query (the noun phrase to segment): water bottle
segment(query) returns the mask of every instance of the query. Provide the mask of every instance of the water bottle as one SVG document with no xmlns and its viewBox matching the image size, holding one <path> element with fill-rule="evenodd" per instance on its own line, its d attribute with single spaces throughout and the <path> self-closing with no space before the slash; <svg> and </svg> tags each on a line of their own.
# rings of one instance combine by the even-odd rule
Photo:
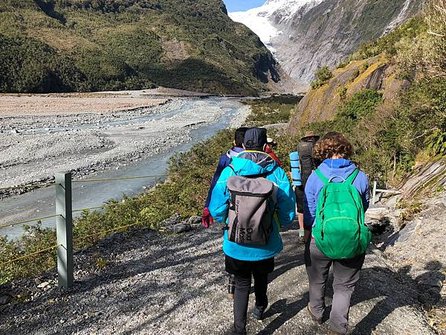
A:
<svg viewBox="0 0 446 335">
<path fill-rule="evenodd" d="M 301 186 L 302 184 L 301 175 L 301 171 L 299 157 L 299 153 L 296 151 L 290 153 L 289 158 L 290 156 L 290 161 L 292 180 L 292 185 L 295 186 Z"/>
<path fill-rule="evenodd" d="M 228 295 L 232 300 L 234 295 L 235 289 L 235 282 L 234 275 L 230 274 L 228 277 L 228 284 L 227 288 L 228 292 Z"/>
</svg>

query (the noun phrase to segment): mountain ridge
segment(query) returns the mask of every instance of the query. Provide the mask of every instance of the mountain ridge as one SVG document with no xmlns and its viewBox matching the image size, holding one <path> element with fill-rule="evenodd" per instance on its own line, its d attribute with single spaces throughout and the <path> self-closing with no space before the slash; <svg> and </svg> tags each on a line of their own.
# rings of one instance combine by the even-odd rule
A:
<svg viewBox="0 0 446 335">
<path fill-rule="evenodd" d="M 9 0 L 0 4 L 0 86 L 1 92 L 31 92 L 88 91 L 147 88 L 161 86 L 219 94 L 255 95 L 268 89 L 268 85 L 280 79 L 279 69 L 271 54 L 254 34 L 245 27 L 230 20 L 222 1 L 186 0 L 181 3 L 171 0 L 104 0 L 90 1 L 68 0 Z"/>
<path fill-rule="evenodd" d="M 405 20 L 420 11 L 423 0 L 398 0 L 390 2 L 382 0 L 375 1 L 367 0 L 354 1 L 350 0 L 329 1 L 325 0 L 296 0 L 289 2 L 282 0 L 270 0 L 260 7 L 247 12 L 243 15 L 239 13 L 229 13 L 230 17 L 245 24 L 256 33 L 260 28 L 256 24 L 256 18 L 260 17 L 271 26 L 269 39 L 260 33 L 262 40 L 278 60 L 285 72 L 292 78 L 307 87 L 313 79 L 317 69 L 323 66 L 335 66 L 362 44 L 375 39 L 389 32 Z"/>
</svg>

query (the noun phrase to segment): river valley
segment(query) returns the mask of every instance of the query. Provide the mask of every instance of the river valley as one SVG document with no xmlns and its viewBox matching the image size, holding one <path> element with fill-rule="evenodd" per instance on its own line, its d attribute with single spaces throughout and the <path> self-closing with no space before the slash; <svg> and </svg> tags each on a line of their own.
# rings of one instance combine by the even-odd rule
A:
<svg viewBox="0 0 446 335">
<path fill-rule="evenodd" d="M 124 194 L 129 195 L 140 193 L 164 178 L 169 158 L 177 152 L 184 152 L 200 141 L 210 137 L 217 131 L 230 126 L 236 127 L 242 124 L 250 108 L 242 104 L 237 99 L 212 97 L 206 98 L 189 97 L 185 98 L 172 97 L 155 106 L 133 108 L 108 112 L 54 113 L 50 114 L 5 116 L 0 119 L 0 168 L 2 177 L 0 181 L 0 234 L 13 238 L 19 236 L 23 230 L 21 225 L 8 226 L 17 222 L 30 221 L 26 224 L 35 224 L 34 219 L 55 215 L 55 192 L 53 182 L 54 174 L 63 171 L 73 171 L 73 203 L 74 215 L 79 214 L 81 209 L 101 206 L 107 200 L 121 198 Z M 54 226 L 55 217 L 41 220 L 44 226 Z"/>
</svg>

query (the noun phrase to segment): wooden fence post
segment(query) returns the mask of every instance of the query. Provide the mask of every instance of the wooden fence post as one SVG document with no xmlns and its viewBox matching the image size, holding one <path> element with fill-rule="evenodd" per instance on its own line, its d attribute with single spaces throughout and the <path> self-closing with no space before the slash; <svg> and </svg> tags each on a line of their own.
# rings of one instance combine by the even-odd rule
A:
<svg viewBox="0 0 446 335">
<path fill-rule="evenodd" d="M 56 187 L 56 214 L 57 250 L 57 259 L 58 281 L 59 287 L 70 288 L 73 284 L 73 255 L 72 210 L 72 198 L 71 173 L 57 173 L 55 177 Z"/>
</svg>

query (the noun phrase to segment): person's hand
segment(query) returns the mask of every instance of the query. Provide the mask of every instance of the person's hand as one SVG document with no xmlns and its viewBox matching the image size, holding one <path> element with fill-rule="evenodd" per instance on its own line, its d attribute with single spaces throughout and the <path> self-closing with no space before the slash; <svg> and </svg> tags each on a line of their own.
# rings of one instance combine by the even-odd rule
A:
<svg viewBox="0 0 446 335">
<path fill-rule="evenodd" d="M 202 213 L 202 218 L 201 222 L 203 227 L 207 228 L 214 223 L 212 216 L 211 216 L 208 208 L 206 207 L 204 207 Z"/>
</svg>

